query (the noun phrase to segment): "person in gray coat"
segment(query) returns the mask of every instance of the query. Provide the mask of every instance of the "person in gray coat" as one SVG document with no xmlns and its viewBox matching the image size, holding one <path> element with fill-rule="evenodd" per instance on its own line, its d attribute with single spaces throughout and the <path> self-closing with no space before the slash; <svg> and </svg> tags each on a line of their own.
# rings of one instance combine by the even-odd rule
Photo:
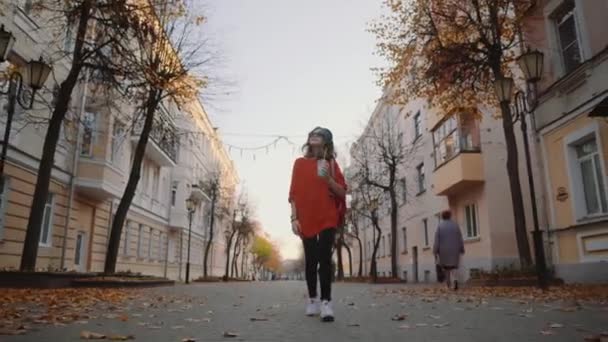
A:
<svg viewBox="0 0 608 342">
<path fill-rule="evenodd" d="M 454 291 L 458 289 L 458 281 L 456 275 L 461 259 L 461 255 L 465 252 L 464 247 L 464 243 L 461 231 L 459 225 L 451 219 L 451 211 L 444 211 L 441 215 L 442 219 L 435 233 L 433 251 L 436 262 L 444 271 L 446 275 L 446 283 L 449 289 L 452 287 L 452 279 Z"/>
</svg>

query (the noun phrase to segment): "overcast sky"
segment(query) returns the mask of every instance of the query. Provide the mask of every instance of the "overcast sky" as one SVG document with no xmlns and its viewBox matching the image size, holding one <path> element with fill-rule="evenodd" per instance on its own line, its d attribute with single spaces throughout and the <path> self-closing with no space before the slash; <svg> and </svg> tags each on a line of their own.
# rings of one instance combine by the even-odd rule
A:
<svg viewBox="0 0 608 342">
<path fill-rule="evenodd" d="M 207 0 L 208 33 L 222 53 L 222 71 L 237 85 L 235 94 L 213 105 L 209 110 L 212 122 L 218 126 L 225 142 L 233 146 L 250 148 L 267 145 L 273 141 L 275 135 L 287 136 L 289 140 L 255 151 L 240 151 L 232 147 L 231 153 L 239 172 L 240 178 L 257 210 L 257 215 L 265 229 L 280 246 L 285 259 L 297 256 L 300 241 L 291 234 L 289 208 L 287 197 L 292 165 L 308 132 L 316 126 L 325 126 L 333 131 L 339 153 L 347 154 L 346 144 L 356 136 L 371 113 L 380 94 L 371 68 L 382 64 L 382 60 L 373 56 L 375 39 L 366 30 L 369 22 L 380 15 L 382 0 Z"/>
</svg>

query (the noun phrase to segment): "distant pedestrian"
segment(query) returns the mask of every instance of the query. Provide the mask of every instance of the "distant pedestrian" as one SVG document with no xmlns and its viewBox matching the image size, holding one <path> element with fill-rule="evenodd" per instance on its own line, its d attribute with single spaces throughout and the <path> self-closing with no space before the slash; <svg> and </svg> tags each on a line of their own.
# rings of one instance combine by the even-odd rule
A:
<svg viewBox="0 0 608 342">
<path fill-rule="evenodd" d="M 334 148 L 332 133 L 326 128 L 318 127 L 308 134 L 308 141 L 303 147 L 304 157 L 298 158 L 294 163 L 289 196 L 289 200 L 291 204 L 291 215 L 292 229 L 295 234 L 301 237 L 304 246 L 305 262 L 305 272 L 309 298 L 306 309 L 306 315 L 311 316 L 320 315 L 322 321 L 329 322 L 334 320 L 334 315 L 331 303 L 332 259 L 332 248 L 335 240 L 336 228 L 341 224 L 345 202 L 346 185 L 344 177 L 335 159 L 336 155 Z M 320 282 L 321 293 L 320 300 L 317 296 L 317 272 Z"/>
<path fill-rule="evenodd" d="M 451 220 L 451 211 L 444 211 L 441 215 L 442 219 L 436 231 L 435 235 L 433 251 L 437 264 L 444 270 L 446 283 L 448 288 L 458 289 L 458 280 L 457 274 L 460 264 L 462 255 L 465 253 L 463 240 L 461 231 L 457 223 Z"/>
</svg>

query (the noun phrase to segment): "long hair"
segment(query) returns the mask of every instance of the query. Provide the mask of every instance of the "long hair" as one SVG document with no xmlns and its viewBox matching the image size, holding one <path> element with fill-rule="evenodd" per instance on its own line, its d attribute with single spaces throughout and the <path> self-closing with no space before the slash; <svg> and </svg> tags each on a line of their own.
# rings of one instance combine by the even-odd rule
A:
<svg viewBox="0 0 608 342">
<path fill-rule="evenodd" d="M 323 157 L 328 160 L 336 159 L 337 155 L 337 154 L 335 150 L 333 142 L 327 143 L 324 140 L 323 147 Z M 312 158 L 316 157 L 314 154 L 310 145 L 307 140 L 307 142 L 302 146 L 302 150 L 306 158 Z"/>
</svg>

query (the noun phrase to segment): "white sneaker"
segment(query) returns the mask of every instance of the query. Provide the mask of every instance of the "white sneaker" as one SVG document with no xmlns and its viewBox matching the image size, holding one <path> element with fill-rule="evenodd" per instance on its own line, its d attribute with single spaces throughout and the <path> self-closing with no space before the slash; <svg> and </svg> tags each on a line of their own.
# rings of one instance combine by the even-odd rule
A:
<svg viewBox="0 0 608 342">
<path fill-rule="evenodd" d="M 314 298 L 313 298 L 309 300 L 309 301 L 306 308 L 306 315 L 309 316 L 314 316 L 319 315 L 320 311 L 320 304 L 318 299 Z"/>
<path fill-rule="evenodd" d="M 329 301 L 324 300 L 321 305 L 321 312 L 320 316 L 322 321 L 325 322 L 333 322 L 334 320 L 334 314 L 332 308 L 331 302 Z"/>
</svg>

